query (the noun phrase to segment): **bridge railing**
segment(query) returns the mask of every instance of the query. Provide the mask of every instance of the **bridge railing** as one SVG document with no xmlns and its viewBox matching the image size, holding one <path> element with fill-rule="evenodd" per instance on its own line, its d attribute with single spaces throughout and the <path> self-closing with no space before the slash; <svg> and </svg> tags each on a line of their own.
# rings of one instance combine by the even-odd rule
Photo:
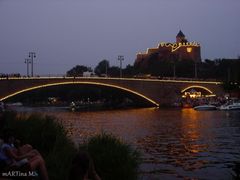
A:
<svg viewBox="0 0 240 180">
<path fill-rule="evenodd" d="M 44 79 L 48 80 L 53 79 L 57 79 L 61 80 L 68 79 L 73 79 L 79 80 L 83 79 L 84 80 L 88 79 L 95 80 L 110 80 L 129 81 L 145 81 L 154 82 L 152 81 L 158 82 L 181 83 L 198 83 L 215 84 L 221 84 L 223 83 L 219 81 L 209 80 L 211 79 L 205 80 L 200 79 L 184 78 L 174 78 L 176 79 L 168 78 L 160 78 L 162 79 L 154 78 L 147 78 L 149 79 L 143 78 L 144 79 L 138 78 L 125 78 L 107 77 L 77 77 L 59 76 L 44 76 L 26 77 L 23 76 L 19 77 L 4 77 L 0 78 L 0 82 L 2 80 L 35 80 Z"/>
</svg>

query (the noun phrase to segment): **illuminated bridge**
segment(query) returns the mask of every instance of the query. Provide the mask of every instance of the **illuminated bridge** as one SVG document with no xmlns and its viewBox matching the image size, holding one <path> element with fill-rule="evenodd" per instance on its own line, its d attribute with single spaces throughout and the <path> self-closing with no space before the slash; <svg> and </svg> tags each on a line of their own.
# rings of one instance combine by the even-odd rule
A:
<svg viewBox="0 0 240 180">
<path fill-rule="evenodd" d="M 223 90 L 220 82 L 200 81 L 174 80 L 145 79 L 125 78 L 113 78 L 85 77 L 36 77 L 32 78 L 4 78 L 0 79 L 0 101 L 3 101 L 18 94 L 27 92 L 28 91 L 33 91 L 37 89 L 44 88 L 52 86 L 58 86 L 70 84 L 83 84 L 88 85 L 103 86 L 111 88 L 115 88 L 126 92 L 134 94 L 139 97 L 155 106 L 172 104 L 178 98 L 186 96 L 190 93 L 191 96 L 198 96 L 200 91 L 201 96 L 209 97 L 217 95 L 223 95 Z M 196 91 L 197 88 L 198 94 L 194 94 Z"/>
</svg>

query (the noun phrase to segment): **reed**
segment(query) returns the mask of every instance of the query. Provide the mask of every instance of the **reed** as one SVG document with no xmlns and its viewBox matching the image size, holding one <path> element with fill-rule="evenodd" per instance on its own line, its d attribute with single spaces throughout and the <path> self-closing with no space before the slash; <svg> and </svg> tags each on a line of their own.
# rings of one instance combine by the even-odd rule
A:
<svg viewBox="0 0 240 180">
<path fill-rule="evenodd" d="M 95 165 L 96 170 L 102 179 L 107 180 L 133 180 L 138 178 L 138 169 L 140 162 L 140 153 L 136 150 L 135 150 L 129 145 L 125 143 L 117 137 L 116 137 L 111 134 L 104 133 L 91 137 L 87 143 L 80 145 L 80 149 L 88 151 L 92 158 Z"/>
</svg>

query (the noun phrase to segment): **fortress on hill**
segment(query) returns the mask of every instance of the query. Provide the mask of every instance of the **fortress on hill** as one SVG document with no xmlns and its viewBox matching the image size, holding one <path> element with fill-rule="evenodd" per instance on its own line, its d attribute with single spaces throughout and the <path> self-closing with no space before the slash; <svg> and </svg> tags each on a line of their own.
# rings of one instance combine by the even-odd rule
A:
<svg viewBox="0 0 240 180">
<path fill-rule="evenodd" d="M 159 44 L 157 48 L 148 48 L 146 52 L 144 53 L 138 53 L 135 61 L 135 65 L 147 63 L 145 62 L 149 60 L 149 58 L 153 57 L 153 55 L 156 60 L 179 60 L 177 61 L 186 60 L 191 60 L 195 62 L 201 62 L 201 57 L 200 44 L 196 42 L 188 42 L 188 41 L 182 31 L 180 30 L 176 37 L 176 42 L 174 43 L 168 43 L 162 42 Z"/>
</svg>

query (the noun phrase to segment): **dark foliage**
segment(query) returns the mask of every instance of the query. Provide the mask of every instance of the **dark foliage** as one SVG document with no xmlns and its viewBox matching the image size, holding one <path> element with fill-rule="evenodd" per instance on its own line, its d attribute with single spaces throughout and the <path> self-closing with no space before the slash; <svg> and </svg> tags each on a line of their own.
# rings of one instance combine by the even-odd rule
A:
<svg viewBox="0 0 240 180">
<path fill-rule="evenodd" d="M 99 75 L 103 74 L 107 74 L 108 73 L 109 65 L 109 61 L 105 60 L 103 60 L 99 62 L 97 66 L 96 66 L 94 70 L 95 74 Z"/>
<path fill-rule="evenodd" d="M 92 70 L 90 69 L 92 68 L 81 65 L 76 65 L 76 66 L 71 69 L 72 70 L 67 71 L 67 76 L 74 77 L 78 77 L 83 76 L 83 72 L 90 71 Z"/>
<path fill-rule="evenodd" d="M 140 155 L 138 151 L 134 150 L 130 146 L 114 136 L 110 134 L 102 133 L 104 134 L 97 135 L 89 139 L 88 143 L 81 146 L 80 149 L 84 149 L 88 151 L 92 158 L 94 162 L 96 170 L 100 176 L 104 180 L 133 180 L 138 178 L 137 174 L 138 167 L 140 163 Z"/>
</svg>

